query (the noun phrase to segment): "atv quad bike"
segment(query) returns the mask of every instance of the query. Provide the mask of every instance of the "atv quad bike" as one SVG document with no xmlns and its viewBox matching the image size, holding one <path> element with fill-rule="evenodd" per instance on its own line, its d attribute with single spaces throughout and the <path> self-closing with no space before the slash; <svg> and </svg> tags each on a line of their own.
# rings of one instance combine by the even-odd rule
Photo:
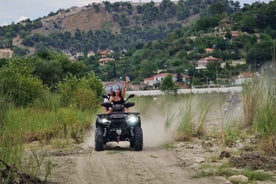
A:
<svg viewBox="0 0 276 184">
<path fill-rule="evenodd" d="M 126 141 L 130 142 L 130 148 L 135 148 L 133 149 L 140 152 L 143 148 L 143 134 L 141 126 L 141 119 L 139 115 L 141 113 L 133 112 L 124 112 L 124 108 L 129 108 L 135 105 L 133 102 L 128 102 L 128 99 L 134 97 L 134 94 L 132 94 L 125 100 L 124 104 L 113 104 L 109 102 L 103 102 L 101 105 L 107 108 L 112 107 L 114 112 L 107 114 L 98 114 L 96 119 L 95 142 L 95 151 L 101 151 L 104 149 L 104 145 L 108 142 L 115 141 L 119 143 L 121 141 Z M 103 98 L 108 98 L 108 96 L 102 95 Z"/>
</svg>

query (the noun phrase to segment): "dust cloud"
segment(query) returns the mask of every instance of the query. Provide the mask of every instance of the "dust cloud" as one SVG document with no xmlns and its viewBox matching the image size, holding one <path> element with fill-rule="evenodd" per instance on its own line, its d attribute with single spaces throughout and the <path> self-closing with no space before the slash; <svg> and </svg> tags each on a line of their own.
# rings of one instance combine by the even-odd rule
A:
<svg viewBox="0 0 276 184">
<path fill-rule="evenodd" d="M 199 121 L 201 123 L 204 112 L 208 112 L 205 119 L 205 128 L 212 130 L 219 130 L 222 116 L 218 107 L 219 102 L 218 95 L 214 95 L 208 96 L 208 94 L 199 96 L 195 95 L 191 98 L 185 96 L 181 96 L 176 98 L 172 97 L 160 96 L 136 97 L 135 102 L 135 107 L 131 110 L 134 112 L 140 112 L 141 121 L 143 132 L 143 139 L 144 147 L 156 147 L 171 142 L 175 137 L 177 128 L 186 114 L 192 116 L 192 119 L 195 129 Z M 233 124 L 233 122 L 238 122 L 242 121 L 242 115 L 243 113 L 241 103 L 241 98 L 239 94 L 235 93 L 236 94 L 227 94 L 228 98 L 224 99 L 225 103 L 222 104 L 224 120 L 225 125 Z M 83 144 L 83 148 L 94 147 L 94 133 L 95 129 L 93 119 L 92 128 L 88 135 L 86 140 Z M 113 143 L 121 147 L 128 147 L 129 143 L 120 142 L 119 144 Z M 206 105 L 211 104 L 210 107 Z M 190 107 L 191 111 L 188 111 Z"/>
<path fill-rule="evenodd" d="M 155 147 L 164 144 L 173 140 L 173 131 L 172 129 L 166 128 L 166 118 L 165 118 L 163 113 L 159 111 L 157 107 L 155 108 L 157 109 L 149 109 L 145 115 L 141 115 L 142 126 L 143 132 L 144 143 L 144 147 Z"/>
<path fill-rule="evenodd" d="M 173 140 L 174 131 L 172 127 L 166 127 L 166 119 L 167 113 L 164 112 L 164 102 L 161 102 L 159 98 L 155 97 L 149 97 L 145 98 L 141 97 L 135 102 L 136 104 L 132 111 L 135 112 L 140 112 L 141 121 L 141 125 L 143 130 L 143 141 L 144 147 L 156 147 L 164 144 L 169 142 Z M 91 130 L 85 137 L 86 137 L 85 141 L 82 145 L 83 148 L 89 148 L 94 147 L 94 136 L 95 126 L 94 124 L 95 120 L 92 120 Z M 124 147 L 128 144 L 121 142 L 119 144 L 115 143 L 112 143 L 113 145 L 116 144 Z M 175 108 L 177 109 L 177 104 L 174 104 Z"/>
</svg>

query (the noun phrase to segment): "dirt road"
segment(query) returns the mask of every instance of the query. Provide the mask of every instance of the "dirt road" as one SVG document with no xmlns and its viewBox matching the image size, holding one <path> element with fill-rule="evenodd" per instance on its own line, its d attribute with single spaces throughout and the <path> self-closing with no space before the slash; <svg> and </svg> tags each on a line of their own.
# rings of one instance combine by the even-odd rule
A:
<svg viewBox="0 0 276 184">
<path fill-rule="evenodd" d="M 106 151 L 100 152 L 96 152 L 93 150 L 89 153 L 69 155 L 60 157 L 54 157 L 54 162 L 58 163 L 54 169 L 52 174 L 50 180 L 60 183 L 73 184 L 77 183 L 86 184 L 98 184 L 133 183 L 142 184 L 146 183 L 153 184 L 174 184 L 185 183 L 189 184 L 210 183 L 216 183 L 220 184 L 225 182 L 227 180 L 222 177 L 196 179 L 192 177 L 196 174 L 195 168 L 192 167 L 204 159 L 200 156 L 197 157 L 193 152 L 198 152 L 198 149 L 190 149 L 190 153 L 183 147 L 177 151 L 170 149 L 166 149 L 163 147 L 152 147 L 146 148 L 141 152 L 136 152 L 128 149 L 128 145 L 122 145 L 121 143 L 119 148 L 116 144 L 109 144 Z"/>
<path fill-rule="evenodd" d="M 105 150 L 100 152 L 94 151 L 94 142 L 93 127 L 86 140 L 73 154 L 59 154 L 51 158 L 55 166 L 52 170 L 52 174 L 49 178 L 50 181 L 67 184 L 113 184 L 117 183 L 126 184 L 138 183 L 155 184 L 180 184 L 184 183 L 191 184 L 205 184 L 209 183 L 216 184 L 221 184 L 226 182 L 226 177 L 207 177 L 195 178 L 200 164 L 206 163 L 208 158 L 218 156 L 221 151 L 219 147 L 212 146 L 211 150 L 206 149 L 200 140 L 196 139 L 190 142 L 168 143 L 172 141 L 173 131 L 165 128 L 165 124 L 168 119 L 172 121 L 172 116 L 178 113 L 170 112 L 168 114 L 160 113 L 160 108 L 155 106 L 160 102 L 154 99 L 156 103 L 154 107 L 142 106 L 140 107 L 137 103 L 138 110 L 143 115 L 142 120 L 142 125 L 144 136 L 144 149 L 140 153 L 129 149 L 129 143 L 108 143 Z M 179 110 L 179 103 L 168 108 L 171 111 Z"/>
<path fill-rule="evenodd" d="M 205 159 L 215 153 L 207 151 L 202 147 L 201 142 L 197 140 L 190 142 L 168 143 L 171 139 L 171 133 L 165 130 L 163 126 L 157 126 L 153 123 L 147 123 L 146 120 L 143 126 L 144 134 L 144 149 L 140 153 L 129 149 L 129 142 L 119 142 L 121 143 L 112 142 L 107 144 L 104 151 L 98 152 L 94 151 L 94 137 L 93 133 L 88 137 L 86 142 L 79 147 L 74 153 L 66 154 L 67 153 L 58 154 L 52 158 L 55 166 L 49 179 L 58 183 L 71 184 L 111 184 L 115 183 L 128 184 L 176 184 L 184 183 L 191 184 L 204 184 L 208 183 L 219 184 L 225 183 L 226 179 L 223 177 L 213 177 L 196 179 L 194 177 L 200 164 L 204 163 Z"/>
</svg>

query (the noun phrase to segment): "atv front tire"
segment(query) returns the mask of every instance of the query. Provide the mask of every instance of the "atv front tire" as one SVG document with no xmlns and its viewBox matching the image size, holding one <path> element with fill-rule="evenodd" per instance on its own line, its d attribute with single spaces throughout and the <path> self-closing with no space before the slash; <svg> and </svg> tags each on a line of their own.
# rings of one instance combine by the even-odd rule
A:
<svg viewBox="0 0 276 184">
<path fill-rule="evenodd" d="M 95 133 L 95 150 L 98 151 L 103 151 L 104 141 L 103 134 L 103 130 L 100 128 L 96 128 Z"/>
<path fill-rule="evenodd" d="M 134 148 L 135 144 L 135 138 L 133 138 L 135 137 L 131 138 L 130 143 L 130 148 Z"/>
<path fill-rule="evenodd" d="M 143 147 L 143 135 L 142 128 L 140 127 L 136 127 L 135 130 L 135 139 L 134 150 L 137 151 L 142 151 Z"/>
</svg>

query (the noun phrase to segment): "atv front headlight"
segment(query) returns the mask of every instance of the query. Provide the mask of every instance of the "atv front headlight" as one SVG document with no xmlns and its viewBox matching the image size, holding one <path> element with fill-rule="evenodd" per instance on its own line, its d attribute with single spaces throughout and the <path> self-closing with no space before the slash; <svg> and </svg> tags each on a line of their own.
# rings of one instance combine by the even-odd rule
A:
<svg viewBox="0 0 276 184">
<path fill-rule="evenodd" d="M 139 120 L 137 116 L 135 115 L 129 115 L 126 120 L 126 122 L 127 122 L 129 126 L 135 126 L 138 122 Z"/>
<path fill-rule="evenodd" d="M 105 125 L 109 125 L 111 122 L 111 121 L 105 118 L 101 118 L 100 120 L 99 118 L 99 122 Z"/>
</svg>

